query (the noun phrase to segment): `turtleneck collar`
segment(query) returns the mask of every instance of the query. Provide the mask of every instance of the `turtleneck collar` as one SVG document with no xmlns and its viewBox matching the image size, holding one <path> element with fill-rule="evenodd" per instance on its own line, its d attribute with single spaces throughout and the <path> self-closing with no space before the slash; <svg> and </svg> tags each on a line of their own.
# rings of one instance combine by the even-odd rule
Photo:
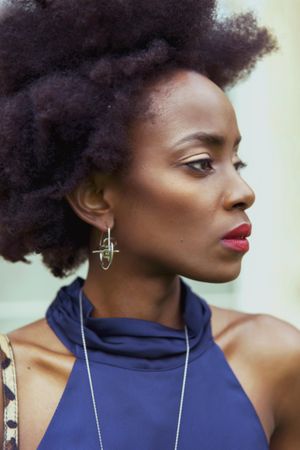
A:
<svg viewBox="0 0 300 450">
<path fill-rule="evenodd" d="M 107 364 L 130 369 L 143 370 L 165 370 L 183 365 L 185 361 L 186 345 L 185 332 L 152 321 L 130 318 L 96 318 L 90 317 L 94 306 L 82 291 L 82 299 L 85 337 L 90 361 Z M 79 292 L 83 285 L 85 280 L 79 276 L 68 285 L 61 287 L 53 301 L 48 308 L 46 314 L 46 320 L 53 331 L 66 347 L 70 351 L 78 358 L 84 358 L 80 326 Z M 199 356 L 212 342 L 211 323 L 210 325 L 211 311 L 205 300 L 195 294 L 187 284 L 180 277 L 182 310 L 185 323 L 188 329 L 190 352 L 189 362 Z"/>
</svg>

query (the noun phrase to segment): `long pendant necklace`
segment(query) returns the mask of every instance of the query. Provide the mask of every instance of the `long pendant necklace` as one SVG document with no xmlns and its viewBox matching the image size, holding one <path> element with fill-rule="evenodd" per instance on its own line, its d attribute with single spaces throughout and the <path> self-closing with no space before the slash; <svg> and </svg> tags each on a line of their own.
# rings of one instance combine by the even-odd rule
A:
<svg viewBox="0 0 300 450">
<path fill-rule="evenodd" d="M 86 344 L 83 321 L 82 296 L 82 289 L 80 289 L 79 295 L 80 317 L 80 323 L 82 340 L 85 358 L 87 372 L 92 400 L 95 418 L 97 429 L 100 449 L 104 450 L 102 439 L 98 414 L 93 385 L 89 361 Z M 187 327 L 185 324 L 186 351 L 186 354 L 184 371 L 180 403 L 176 435 L 175 444 L 174 450 L 178 450 L 178 443 L 181 421 L 182 411 L 185 389 L 187 371 L 189 355 L 190 348 Z"/>
</svg>

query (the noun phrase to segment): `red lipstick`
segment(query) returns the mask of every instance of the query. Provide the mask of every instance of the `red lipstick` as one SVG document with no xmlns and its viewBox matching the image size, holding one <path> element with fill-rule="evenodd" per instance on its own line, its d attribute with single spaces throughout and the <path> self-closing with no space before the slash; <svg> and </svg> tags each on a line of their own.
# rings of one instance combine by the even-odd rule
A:
<svg viewBox="0 0 300 450">
<path fill-rule="evenodd" d="M 251 225 L 246 223 L 245 223 L 233 229 L 221 238 L 221 241 L 224 246 L 238 252 L 247 252 L 249 249 L 249 241 L 245 238 L 251 235 Z"/>
</svg>

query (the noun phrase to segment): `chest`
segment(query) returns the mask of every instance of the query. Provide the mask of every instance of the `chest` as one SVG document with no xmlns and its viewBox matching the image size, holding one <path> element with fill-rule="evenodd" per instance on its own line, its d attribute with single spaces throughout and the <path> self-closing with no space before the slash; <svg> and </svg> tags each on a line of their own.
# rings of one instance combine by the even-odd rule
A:
<svg viewBox="0 0 300 450">
<path fill-rule="evenodd" d="M 129 370 L 96 363 L 91 366 L 104 449 L 124 450 L 138 448 L 143 450 L 164 449 L 173 449 L 175 444 L 183 379 L 184 364 L 172 370 L 148 371 Z M 178 450 L 194 450 L 198 448 L 202 450 L 254 450 L 267 450 L 268 444 L 264 430 L 254 407 L 217 346 L 213 345 L 204 355 L 190 362 L 188 369 L 179 431 Z M 99 448 L 97 430 L 86 369 L 83 360 L 76 360 L 64 390 L 45 432 L 39 442 L 38 450 L 43 450 L 55 448 L 78 450 Z"/>
</svg>

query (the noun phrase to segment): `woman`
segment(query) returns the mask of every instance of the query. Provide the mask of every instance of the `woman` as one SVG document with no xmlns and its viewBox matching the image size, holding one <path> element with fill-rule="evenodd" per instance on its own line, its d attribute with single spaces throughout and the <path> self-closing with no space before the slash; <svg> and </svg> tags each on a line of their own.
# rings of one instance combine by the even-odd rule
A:
<svg viewBox="0 0 300 450">
<path fill-rule="evenodd" d="M 2 336 L 3 419 L 1 436 L 5 448 L 36 449 L 68 449 L 227 450 L 298 449 L 300 445 L 300 333 L 293 326 L 267 315 L 251 314 L 214 307 L 191 291 L 180 276 L 213 283 L 227 282 L 239 276 L 242 257 L 247 251 L 251 226 L 246 210 L 254 203 L 254 193 L 239 174 L 244 165 L 237 153 L 241 138 L 234 110 L 223 90 L 248 74 L 258 59 L 276 48 L 275 40 L 266 29 L 259 27 L 250 13 L 220 21 L 214 0 L 117 1 L 81 0 L 12 1 L 2 11 L 0 30 L 1 90 L 0 147 L 0 253 L 8 262 L 27 261 L 26 255 L 38 252 L 53 275 L 62 278 L 72 273 L 88 258 L 89 267 L 86 279 L 75 277 L 72 283 L 61 288 L 42 319 Z"/>
</svg>

